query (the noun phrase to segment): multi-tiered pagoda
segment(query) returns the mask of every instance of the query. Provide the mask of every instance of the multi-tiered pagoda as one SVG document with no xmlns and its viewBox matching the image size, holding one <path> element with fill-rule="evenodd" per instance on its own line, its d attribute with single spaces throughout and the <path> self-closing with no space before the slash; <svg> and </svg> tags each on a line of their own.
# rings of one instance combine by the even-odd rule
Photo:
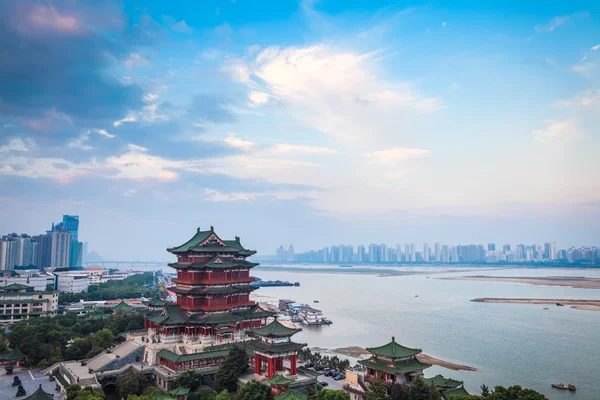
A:
<svg viewBox="0 0 600 400">
<path fill-rule="evenodd" d="M 168 265 L 177 271 L 177 277 L 172 279 L 176 286 L 169 289 L 177 294 L 177 304 L 158 304 L 146 318 L 146 324 L 150 337 L 146 346 L 145 361 L 152 365 L 169 365 L 176 371 L 203 366 L 211 346 L 227 343 L 249 340 L 248 330 L 266 325 L 266 319 L 274 314 L 261 308 L 249 298 L 251 292 L 258 288 L 250 285 L 254 278 L 250 276 L 250 270 L 257 265 L 245 259 L 257 252 L 243 248 L 238 237 L 233 240 L 223 240 L 216 234 L 212 226 L 210 230 L 204 231 L 198 229 L 195 235 L 183 245 L 167 249 L 171 253 L 177 255 L 177 262 Z M 216 367 L 221 359 L 215 356 L 213 360 L 208 360 L 207 367 Z"/>
</svg>

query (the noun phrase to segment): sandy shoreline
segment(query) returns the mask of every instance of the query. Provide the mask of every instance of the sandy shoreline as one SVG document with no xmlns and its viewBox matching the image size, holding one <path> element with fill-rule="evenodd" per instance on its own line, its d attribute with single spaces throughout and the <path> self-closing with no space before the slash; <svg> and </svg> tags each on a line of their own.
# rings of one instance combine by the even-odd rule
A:
<svg viewBox="0 0 600 400">
<path fill-rule="evenodd" d="M 484 281 L 491 282 L 522 283 L 535 285 L 558 286 L 566 286 L 575 288 L 600 289 L 600 278 L 576 277 L 553 276 L 551 277 L 524 277 L 520 278 L 514 277 L 473 276 L 461 276 L 459 277 L 446 277 L 438 278 L 436 279 L 453 280 Z"/>
<path fill-rule="evenodd" d="M 416 357 L 420 362 L 428 364 L 440 366 L 449 369 L 457 371 L 463 370 L 464 371 L 478 371 L 474 368 L 469 366 L 453 363 L 435 358 L 426 354 L 422 353 L 416 356 Z M 344 355 L 355 358 L 363 358 L 371 354 L 365 349 L 361 347 L 357 346 L 349 346 L 349 347 L 333 349 L 332 352 L 338 353 Z"/>
<path fill-rule="evenodd" d="M 477 298 L 470 301 L 476 302 L 499 303 L 509 303 L 532 304 L 552 305 L 556 305 L 557 303 L 571 306 L 571 308 L 581 310 L 589 310 L 600 311 L 600 300 L 568 299 L 544 299 L 522 298 Z"/>
</svg>

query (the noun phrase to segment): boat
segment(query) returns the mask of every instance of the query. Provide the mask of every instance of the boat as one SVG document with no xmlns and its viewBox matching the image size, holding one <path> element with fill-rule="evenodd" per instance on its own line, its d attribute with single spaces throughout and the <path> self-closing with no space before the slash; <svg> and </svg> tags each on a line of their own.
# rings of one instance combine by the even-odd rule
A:
<svg viewBox="0 0 600 400">
<path fill-rule="evenodd" d="M 314 300 L 314 303 L 319 303 L 319 301 L 318 300 Z"/>
<path fill-rule="evenodd" d="M 420 297 L 417 295 L 413 296 L 416 297 Z"/>
<path fill-rule="evenodd" d="M 558 303 L 556 303 L 556 306 L 564 306 L 564 304 Z"/>
<path fill-rule="evenodd" d="M 547 307 L 542 308 L 545 310 L 549 310 L 549 308 Z"/>
<path fill-rule="evenodd" d="M 557 389 L 573 391 L 576 391 L 576 387 L 575 386 L 571 384 L 566 384 L 561 383 L 557 384 L 552 384 L 552 387 Z"/>
</svg>

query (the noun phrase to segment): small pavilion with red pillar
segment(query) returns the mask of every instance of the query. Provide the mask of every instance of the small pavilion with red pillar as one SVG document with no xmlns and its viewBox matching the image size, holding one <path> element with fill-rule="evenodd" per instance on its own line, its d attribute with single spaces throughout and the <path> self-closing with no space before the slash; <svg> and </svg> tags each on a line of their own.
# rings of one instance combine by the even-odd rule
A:
<svg viewBox="0 0 600 400">
<path fill-rule="evenodd" d="M 302 330 L 297 328 L 290 328 L 285 326 L 276 319 L 265 327 L 255 328 L 251 331 L 261 339 L 251 342 L 248 347 L 254 352 L 254 373 L 257 375 L 265 376 L 269 379 L 278 374 L 284 376 L 295 376 L 297 365 L 297 352 L 307 345 L 296 343 L 291 341 L 291 336 Z"/>
</svg>

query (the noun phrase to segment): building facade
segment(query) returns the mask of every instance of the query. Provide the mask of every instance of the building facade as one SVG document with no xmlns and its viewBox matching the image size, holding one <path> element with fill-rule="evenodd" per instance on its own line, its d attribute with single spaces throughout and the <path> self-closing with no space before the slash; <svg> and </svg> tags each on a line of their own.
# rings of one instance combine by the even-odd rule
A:
<svg viewBox="0 0 600 400">
<path fill-rule="evenodd" d="M 89 285 L 89 277 L 86 271 L 64 271 L 59 272 L 53 272 L 56 277 L 56 287 L 59 292 L 64 293 L 76 293 L 87 292 Z"/>
<path fill-rule="evenodd" d="M 0 324 L 7 325 L 23 319 L 27 319 L 36 316 L 52 315 L 56 314 L 58 307 L 58 292 L 52 291 L 36 292 L 33 287 L 19 284 L 11 284 L 0 288 Z"/>
<path fill-rule="evenodd" d="M 71 237 L 69 231 L 60 230 L 56 230 L 52 232 L 51 256 L 50 267 L 66 268 L 70 266 L 71 242 Z"/>
</svg>

